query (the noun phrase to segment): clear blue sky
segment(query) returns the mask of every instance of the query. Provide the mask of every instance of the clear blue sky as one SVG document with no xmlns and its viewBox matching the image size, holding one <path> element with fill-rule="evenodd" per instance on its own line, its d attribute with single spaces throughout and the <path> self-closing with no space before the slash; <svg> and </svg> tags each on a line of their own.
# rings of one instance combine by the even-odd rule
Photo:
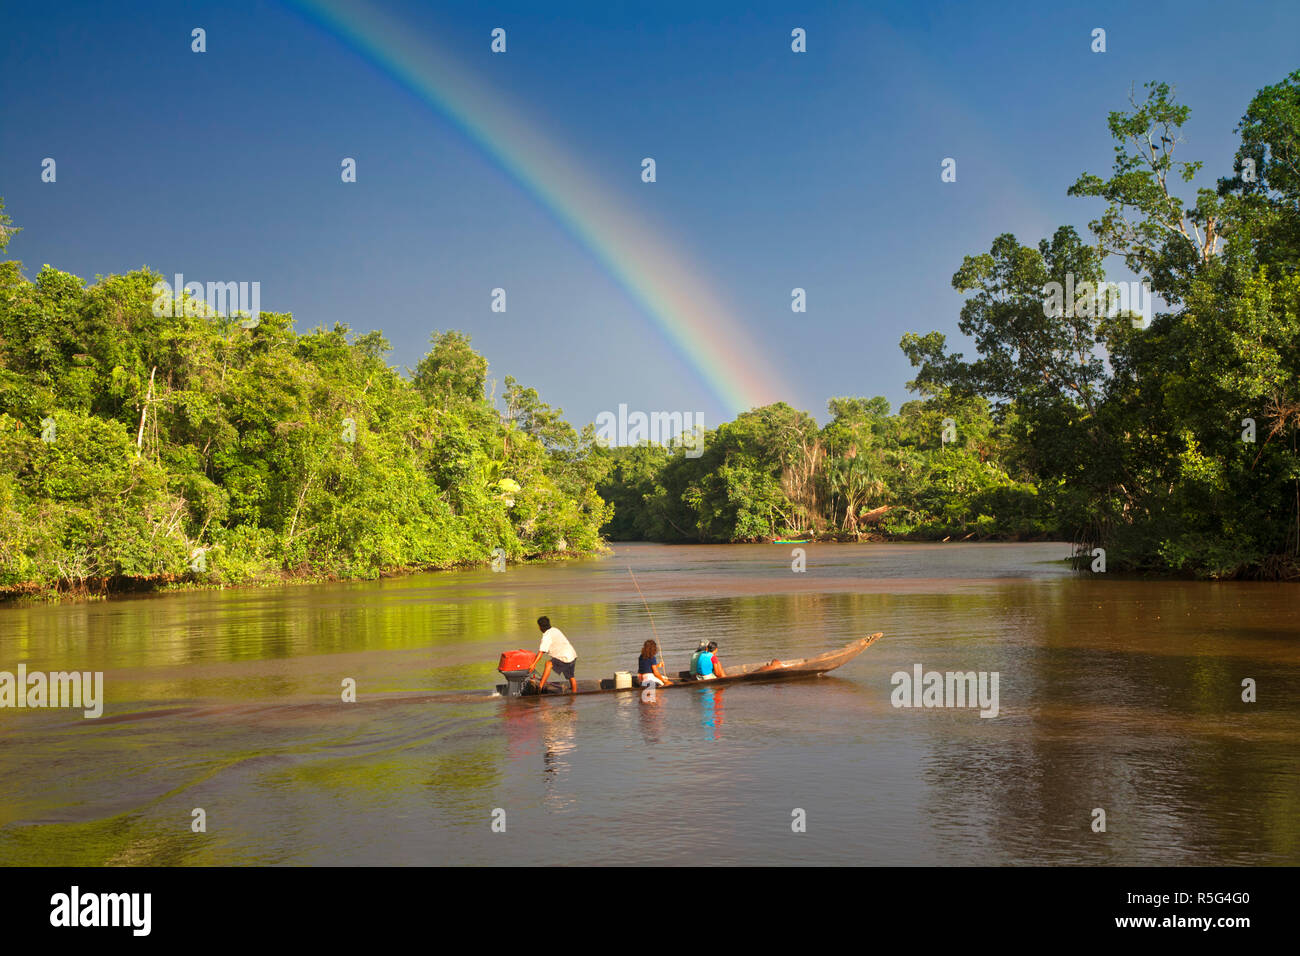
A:
<svg viewBox="0 0 1300 956">
<path fill-rule="evenodd" d="M 884 394 L 897 406 L 911 372 L 896 343 L 905 331 L 955 331 L 961 300 L 949 283 L 964 254 L 983 252 L 1002 231 L 1033 243 L 1066 222 L 1084 231 L 1100 205 L 1064 194 L 1080 172 L 1110 169 L 1107 111 L 1124 108 L 1130 85 L 1164 79 L 1193 110 L 1180 156 L 1206 161 L 1205 184 L 1228 170 L 1235 144 L 1232 130 L 1254 92 L 1300 66 L 1300 4 L 623 3 L 383 3 L 389 13 L 457 55 L 464 67 L 582 160 L 584 169 L 646 218 L 735 309 L 754 348 L 783 370 L 790 402 L 823 418 L 828 396 Z M 21 232 L 9 248 L 32 276 L 45 262 L 87 278 L 146 266 L 200 280 L 260 280 L 262 309 L 293 311 L 299 330 L 342 321 L 358 331 L 381 329 L 394 345 L 393 363 L 414 366 L 434 329 L 464 329 L 490 361 L 490 377 L 516 376 L 581 425 L 607 409 L 703 411 L 710 427 L 726 412 L 703 379 L 582 242 L 461 130 L 376 63 L 291 3 L 56 3 L 10 0 L 0 10 L 0 192 Z M 358 184 L 341 184 L 338 164 L 345 155 L 359 160 Z M 488 55 L 489 31 L 507 28 L 508 54 Z M 640 182 L 641 157 L 657 158 L 659 183 Z M 790 53 L 790 30 L 807 29 L 809 53 Z M 809 312 L 790 312 L 790 289 L 807 289 Z M 206 28 L 208 53 L 190 53 L 190 30 Z M 489 311 L 490 289 L 508 291 L 508 313 Z M 958 182 L 940 182 L 942 158 L 957 158 Z M 58 183 L 40 182 L 41 160 L 57 159 Z M 1107 53 L 1089 51 L 1092 28 L 1107 29 Z"/>
</svg>

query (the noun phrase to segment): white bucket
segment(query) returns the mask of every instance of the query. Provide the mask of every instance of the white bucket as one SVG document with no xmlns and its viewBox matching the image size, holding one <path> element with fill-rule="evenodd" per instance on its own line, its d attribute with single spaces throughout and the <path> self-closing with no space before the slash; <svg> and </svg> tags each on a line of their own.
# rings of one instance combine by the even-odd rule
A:
<svg viewBox="0 0 1300 956">
<path fill-rule="evenodd" d="M 632 676 L 630 672 L 619 671 L 615 673 L 615 689 L 630 689 L 632 686 Z"/>
</svg>

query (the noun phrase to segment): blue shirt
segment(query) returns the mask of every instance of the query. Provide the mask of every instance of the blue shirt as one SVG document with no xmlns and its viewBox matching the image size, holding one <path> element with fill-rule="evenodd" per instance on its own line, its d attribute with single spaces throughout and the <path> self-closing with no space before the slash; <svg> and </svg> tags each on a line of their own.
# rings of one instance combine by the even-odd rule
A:
<svg viewBox="0 0 1300 956">
<path fill-rule="evenodd" d="M 705 677 L 712 675 L 714 672 L 713 652 L 704 652 L 699 656 L 697 668 L 700 676 Z"/>
<path fill-rule="evenodd" d="M 638 674 L 652 674 L 654 667 L 657 662 L 657 657 L 645 658 L 647 657 L 639 657 L 638 662 Z"/>
</svg>

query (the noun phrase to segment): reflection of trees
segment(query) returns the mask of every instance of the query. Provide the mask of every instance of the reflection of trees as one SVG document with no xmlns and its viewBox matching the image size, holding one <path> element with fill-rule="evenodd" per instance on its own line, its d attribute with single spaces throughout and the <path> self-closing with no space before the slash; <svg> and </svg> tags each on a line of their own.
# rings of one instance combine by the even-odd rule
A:
<svg viewBox="0 0 1300 956">
<path fill-rule="evenodd" d="M 245 862 L 233 848 L 195 838 L 187 827 L 167 827 L 148 815 L 133 812 L 97 820 L 75 823 L 46 823 L 38 825 L 10 827 L 0 833 L 0 858 L 9 866 L 101 867 L 106 866 L 174 866 L 189 865 L 230 866 Z"/>
<path fill-rule="evenodd" d="M 452 797 L 465 808 L 472 811 L 471 815 L 475 820 L 482 815 L 482 807 L 486 801 L 486 796 L 499 786 L 503 777 L 500 747 L 495 740 L 487 739 L 467 746 L 456 746 L 445 750 L 441 748 L 432 755 L 427 764 L 429 770 L 426 787 Z"/>
<path fill-rule="evenodd" d="M 1254 641 L 1240 624 L 1241 589 L 1206 583 L 1067 579 L 1053 585 L 1011 584 L 998 588 L 994 607 L 966 607 L 952 647 L 941 644 L 922 658 L 926 670 L 999 670 L 1002 718 L 987 722 L 968 711 L 908 715 L 918 732 L 931 735 L 933 745 L 924 759 L 930 791 L 927 807 L 941 844 L 959 851 L 953 862 L 1058 862 L 1186 865 L 1297 862 L 1300 800 L 1294 761 L 1296 721 L 1279 707 L 1241 703 L 1241 676 L 1265 676 L 1281 699 L 1295 700 L 1300 672 L 1285 642 Z M 1107 833 L 1091 832 L 1092 808 L 1106 809 Z"/>
</svg>

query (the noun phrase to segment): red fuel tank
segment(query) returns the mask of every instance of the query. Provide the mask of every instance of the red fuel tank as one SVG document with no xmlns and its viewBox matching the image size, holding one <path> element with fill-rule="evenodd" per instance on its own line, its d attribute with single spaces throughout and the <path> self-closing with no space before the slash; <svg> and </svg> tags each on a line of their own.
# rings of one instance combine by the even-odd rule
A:
<svg viewBox="0 0 1300 956">
<path fill-rule="evenodd" d="M 503 653 L 499 659 L 498 670 L 503 673 L 511 671 L 530 670 L 536 652 L 525 650 L 512 650 Z"/>
</svg>

